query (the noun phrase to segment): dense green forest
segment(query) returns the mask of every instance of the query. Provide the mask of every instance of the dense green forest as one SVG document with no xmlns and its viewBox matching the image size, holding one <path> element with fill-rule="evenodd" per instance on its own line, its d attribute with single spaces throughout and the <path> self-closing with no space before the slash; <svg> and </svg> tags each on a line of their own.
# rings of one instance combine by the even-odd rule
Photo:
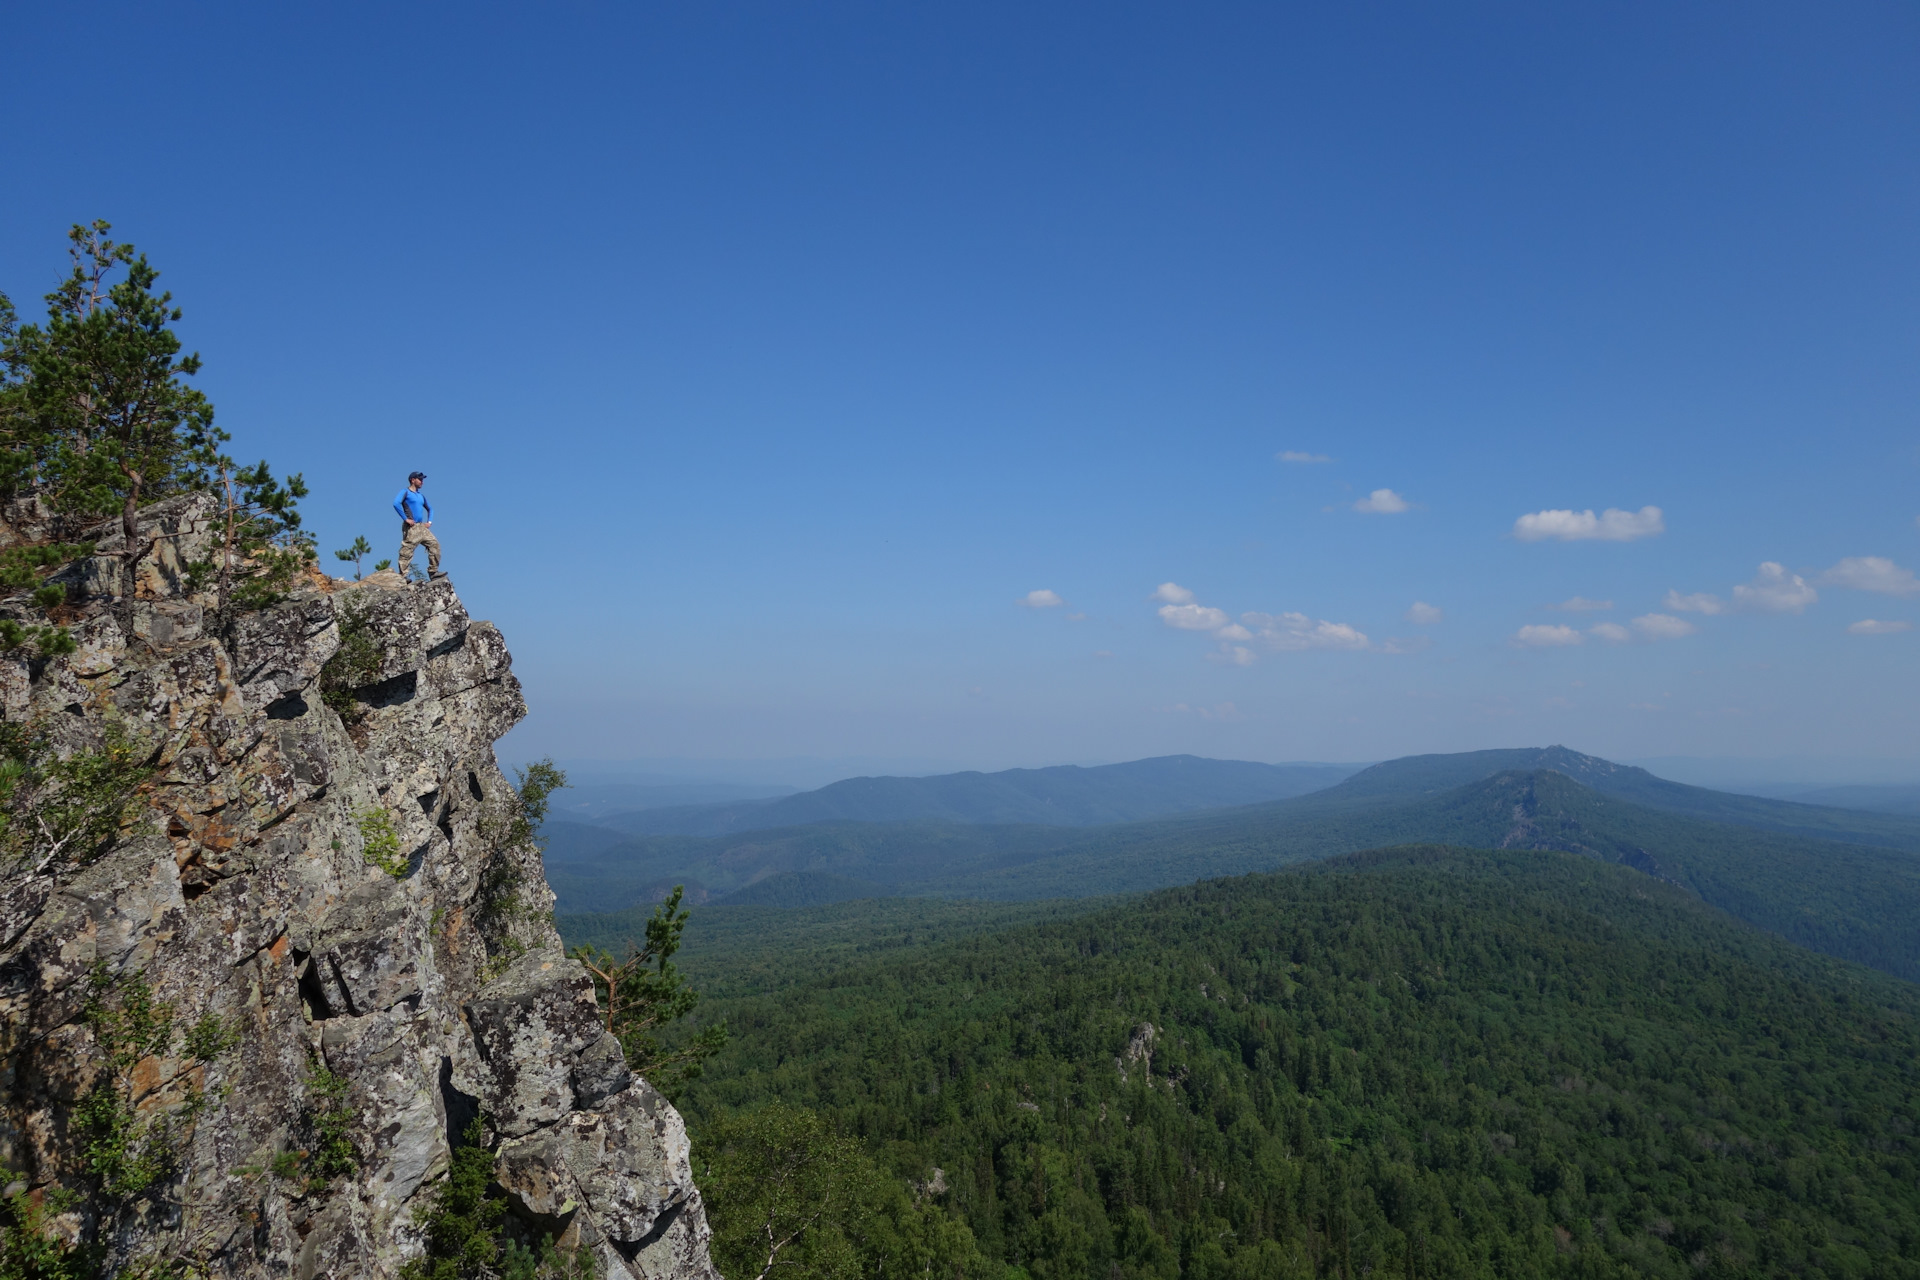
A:
<svg viewBox="0 0 1920 1280">
<path fill-rule="evenodd" d="M 787 929 L 736 916 L 733 978 L 713 991 L 694 1021 L 727 1020 L 734 1038 L 682 1097 L 699 1153 L 706 1134 L 735 1151 L 728 1127 L 772 1100 L 808 1107 L 852 1137 L 903 1186 L 910 1179 L 971 1230 L 976 1257 L 1014 1277 L 1165 1276 L 1920 1275 L 1920 993 L 1912 986 L 1802 950 L 1729 919 L 1677 886 L 1595 858 L 1559 853 L 1422 848 L 1361 855 L 1284 872 L 1211 882 L 1048 922 L 984 928 L 928 910 L 929 942 L 904 942 L 911 916 L 860 928 L 857 903 L 789 915 L 839 917 Z"/>
<path fill-rule="evenodd" d="M 762 994 L 810 980 L 822 972 L 906 949 L 929 946 L 1015 926 L 1068 919 L 1112 905 L 1108 899 L 1075 899 L 1022 902 L 898 898 L 839 902 L 802 910 L 723 904 L 698 910 L 682 940 L 675 962 L 699 991 L 711 996 Z M 568 947 L 590 945 L 618 953 L 629 940 L 643 938 L 653 907 L 618 912 L 556 916 L 557 925 Z"/>
</svg>

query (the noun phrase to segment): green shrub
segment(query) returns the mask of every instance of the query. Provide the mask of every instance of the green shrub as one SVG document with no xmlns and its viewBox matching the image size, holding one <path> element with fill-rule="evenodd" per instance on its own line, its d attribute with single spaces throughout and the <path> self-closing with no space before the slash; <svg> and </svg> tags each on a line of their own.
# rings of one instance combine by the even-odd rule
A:
<svg viewBox="0 0 1920 1280">
<path fill-rule="evenodd" d="M 70 544 L 56 543 L 33 546 L 10 547 L 0 551 L 0 588 L 19 588 L 37 585 L 46 570 L 63 566 L 77 559 L 93 555 L 96 544 L 84 542 Z"/>
<path fill-rule="evenodd" d="M 110 1200 L 125 1200 L 141 1195 L 175 1171 L 177 1155 L 173 1125 L 165 1113 L 142 1120 L 135 1111 L 132 1073 L 142 1059 L 166 1053 L 172 1041 L 174 1015 L 171 1006 L 156 999 L 141 970 L 113 978 L 103 962 L 97 962 L 89 974 L 89 993 L 82 1013 L 103 1059 L 103 1069 L 73 1110 L 77 1129 L 84 1137 L 82 1165 L 101 1195 Z"/>
<path fill-rule="evenodd" d="M 416 1216 L 426 1235 L 426 1253 L 402 1267 L 400 1280 L 592 1280 L 598 1273 L 591 1249 L 558 1249 L 551 1236 L 536 1234 L 526 1238 L 507 1217 L 505 1200 L 490 1193 L 495 1157 L 487 1150 L 481 1121 L 473 1119 L 453 1152 L 447 1179 L 435 1188 Z"/>
<path fill-rule="evenodd" d="M 402 856 L 399 836 L 392 826 L 391 815 L 385 809 L 375 808 L 364 811 L 356 821 L 363 841 L 363 857 L 366 862 L 397 878 L 405 878 L 410 866 L 408 859 Z"/>
<path fill-rule="evenodd" d="M 45 1188 L 37 1199 L 27 1190 L 24 1178 L 0 1169 L 0 1178 L 10 1183 L 0 1215 L 0 1280 L 90 1280 L 94 1273 L 93 1249 L 72 1245 L 50 1228 L 50 1220 L 79 1206 L 81 1199 L 77 1194 L 56 1186 Z"/>
<path fill-rule="evenodd" d="M 155 770 L 147 743 L 133 738 L 118 719 L 107 721 L 100 749 L 75 751 L 63 759 L 55 755 L 46 733 L 37 725 L 0 722 L 0 850 L 35 873 L 61 862 L 84 864 L 105 853 L 120 837 L 122 829 L 143 798 L 146 785 Z"/>
<path fill-rule="evenodd" d="M 359 1155 L 350 1135 L 354 1114 L 349 1103 L 350 1084 L 346 1077 L 336 1074 L 323 1065 L 315 1063 L 306 1078 L 308 1100 L 306 1118 L 313 1140 L 305 1161 L 311 1182 L 324 1184 L 336 1177 L 350 1176 L 359 1170 Z"/>
<path fill-rule="evenodd" d="M 712 1024 L 668 1049 L 657 1037 L 660 1030 L 687 1017 L 700 999 L 672 963 L 690 913 L 681 906 L 685 886 L 677 886 L 646 921 L 644 945 L 629 938 L 625 958 L 591 945 L 576 946 L 568 952 L 594 979 L 597 1000 L 606 1029 L 620 1040 L 628 1065 L 671 1099 L 683 1085 L 699 1077 L 704 1062 L 727 1044 L 728 1032 L 725 1023 Z"/>
<path fill-rule="evenodd" d="M 337 713 L 349 727 L 365 718 L 366 710 L 355 698 L 355 691 L 377 681 L 385 659 L 385 651 L 374 631 L 370 616 L 372 602 L 361 594 L 345 597 L 336 615 L 340 636 L 339 647 L 322 667 L 320 683 L 323 702 Z"/>
</svg>

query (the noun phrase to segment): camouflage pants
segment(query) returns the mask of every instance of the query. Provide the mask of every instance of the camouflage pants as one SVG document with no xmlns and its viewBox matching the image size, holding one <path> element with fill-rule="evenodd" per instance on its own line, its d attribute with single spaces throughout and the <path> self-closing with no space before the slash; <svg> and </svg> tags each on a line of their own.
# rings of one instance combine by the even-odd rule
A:
<svg viewBox="0 0 1920 1280">
<path fill-rule="evenodd" d="M 397 558 L 397 571 L 403 579 L 409 576 L 416 546 L 426 546 L 428 558 L 428 570 L 430 574 L 438 571 L 441 555 L 439 543 L 426 524 L 416 523 L 403 526 L 401 544 Z"/>
</svg>

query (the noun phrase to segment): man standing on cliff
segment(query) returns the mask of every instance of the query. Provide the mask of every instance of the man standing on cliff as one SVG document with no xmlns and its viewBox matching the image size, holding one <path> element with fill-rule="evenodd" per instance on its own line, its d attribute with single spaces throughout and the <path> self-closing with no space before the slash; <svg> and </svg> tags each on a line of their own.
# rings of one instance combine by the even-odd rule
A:
<svg viewBox="0 0 1920 1280">
<path fill-rule="evenodd" d="M 398 494 L 393 505 L 402 520 L 402 540 L 397 559 L 397 571 L 403 579 L 409 579 L 415 547 L 423 544 L 427 549 L 429 578 L 440 579 L 446 576 L 440 569 L 440 547 L 431 530 L 432 506 L 421 491 L 426 478 L 425 473 L 415 471 L 409 474 L 407 487 Z"/>
</svg>

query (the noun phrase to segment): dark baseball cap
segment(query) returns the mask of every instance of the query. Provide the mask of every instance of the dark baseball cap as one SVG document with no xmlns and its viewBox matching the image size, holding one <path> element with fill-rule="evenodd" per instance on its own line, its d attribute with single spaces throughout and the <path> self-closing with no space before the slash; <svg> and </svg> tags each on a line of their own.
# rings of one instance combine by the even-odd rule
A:
<svg viewBox="0 0 1920 1280">
<path fill-rule="evenodd" d="M 426 473 L 419 471 L 414 471 L 409 474 L 408 478 L 409 484 L 414 480 L 423 480 L 427 478 Z"/>
</svg>

